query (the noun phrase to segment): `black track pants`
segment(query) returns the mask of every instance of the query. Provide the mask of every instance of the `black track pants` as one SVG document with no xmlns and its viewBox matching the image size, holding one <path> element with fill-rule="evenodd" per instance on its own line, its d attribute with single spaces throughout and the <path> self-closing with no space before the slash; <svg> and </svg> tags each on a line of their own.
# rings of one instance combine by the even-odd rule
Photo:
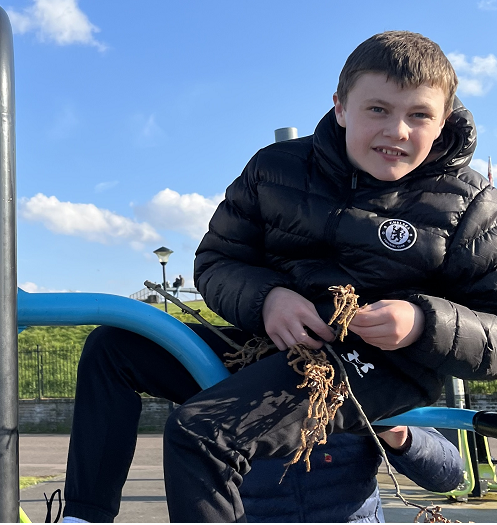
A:
<svg viewBox="0 0 497 525">
<path fill-rule="evenodd" d="M 159 345 L 132 332 L 110 327 L 99 327 L 89 335 L 84 347 L 79 365 L 73 423 L 68 458 L 65 489 L 65 506 L 64 515 L 74 516 L 93 522 L 111 522 L 118 513 L 122 491 L 135 450 L 138 424 L 141 411 L 141 399 L 138 392 L 182 403 L 200 391 L 198 384 L 177 359 Z M 222 357 L 223 352 L 232 351 L 220 338 L 201 325 L 189 325 Z M 223 328 L 225 333 L 241 345 L 251 337 L 234 328 Z"/>
</svg>

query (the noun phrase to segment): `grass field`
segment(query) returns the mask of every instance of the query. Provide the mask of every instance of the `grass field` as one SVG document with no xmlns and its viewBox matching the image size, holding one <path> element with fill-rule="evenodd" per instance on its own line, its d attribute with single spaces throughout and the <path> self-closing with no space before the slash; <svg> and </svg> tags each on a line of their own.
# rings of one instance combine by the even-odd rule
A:
<svg viewBox="0 0 497 525">
<path fill-rule="evenodd" d="M 200 310 L 200 315 L 210 323 L 214 325 L 221 325 L 225 326 L 230 324 L 210 310 L 202 299 L 197 301 L 191 301 L 184 304 L 194 310 Z M 168 303 L 168 313 L 183 322 L 198 322 L 189 314 L 183 313 L 178 306 Z M 157 308 L 164 310 L 164 303 L 159 305 L 153 305 Z"/>
<path fill-rule="evenodd" d="M 45 349 L 56 349 L 72 347 L 77 347 L 82 348 L 84 342 L 89 334 L 95 327 L 95 325 L 87 325 L 83 326 L 29 327 L 19 335 L 19 349 L 34 349 L 38 346 Z M 198 301 L 192 301 L 184 304 L 195 310 L 200 310 L 200 315 L 212 324 L 217 325 L 227 325 L 229 324 L 205 306 L 203 299 Z M 179 307 L 173 304 L 168 303 L 168 313 L 183 322 L 197 322 L 191 315 L 182 313 Z M 149 306 L 164 310 L 164 304 Z"/>
</svg>

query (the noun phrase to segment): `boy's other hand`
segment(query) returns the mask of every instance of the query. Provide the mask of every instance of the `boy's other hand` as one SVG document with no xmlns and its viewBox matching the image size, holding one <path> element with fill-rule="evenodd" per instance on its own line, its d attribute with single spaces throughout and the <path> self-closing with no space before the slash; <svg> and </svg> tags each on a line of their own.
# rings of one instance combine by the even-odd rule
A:
<svg viewBox="0 0 497 525">
<path fill-rule="evenodd" d="M 424 329 L 424 315 L 420 307 L 409 302 L 400 300 L 382 300 L 359 309 L 356 313 L 348 328 L 359 336 L 367 343 L 384 350 L 396 350 L 408 346 L 416 341 L 421 335 Z"/>
<path fill-rule="evenodd" d="M 406 445 L 409 436 L 408 427 L 406 426 L 398 426 L 383 432 L 376 434 L 392 448 L 397 450 L 401 449 Z"/>
<path fill-rule="evenodd" d="M 324 340 L 331 343 L 335 338 L 331 329 L 319 316 L 313 304 L 298 293 L 283 287 L 275 287 L 267 296 L 263 305 L 262 314 L 266 332 L 279 350 L 285 350 L 296 343 L 302 343 L 312 348 L 317 349 L 322 348 L 323 342 L 310 337 L 305 328 L 307 327 Z"/>
</svg>

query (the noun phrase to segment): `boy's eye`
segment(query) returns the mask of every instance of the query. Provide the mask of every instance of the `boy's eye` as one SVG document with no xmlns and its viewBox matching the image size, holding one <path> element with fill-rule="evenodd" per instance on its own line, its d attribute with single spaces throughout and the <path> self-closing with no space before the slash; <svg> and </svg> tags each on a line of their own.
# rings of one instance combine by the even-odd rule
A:
<svg viewBox="0 0 497 525">
<path fill-rule="evenodd" d="M 371 107 L 370 109 L 371 111 L 376 113 L 380 113 L 384 111 L 384 108 L 380 107 Z"/>
<path fill-rule="evenodd" d="M 416 118 L 427 119 L 425 118 L 430 118 L 428 114 L 420 112 L 416 112 L 418 113 L 413 113 L 413 115 L 412 116 Z"/>
</svg>

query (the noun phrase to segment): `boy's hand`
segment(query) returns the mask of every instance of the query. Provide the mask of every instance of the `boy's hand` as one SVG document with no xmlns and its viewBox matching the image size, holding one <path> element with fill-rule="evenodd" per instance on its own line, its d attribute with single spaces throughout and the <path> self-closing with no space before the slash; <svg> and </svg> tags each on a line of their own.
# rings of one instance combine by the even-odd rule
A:
<svg viewBox="0 0 497 525">
<path fill-rule="evenodd" d="M 384 350 L 396 350 L 408 346 L 416 341 L 421 335 L 424 329 L 424 315 L 420 307 L 409 302 L 398 300 L 382 300 L 359 309 L 348 327 L 351 331 L 357 334 L 367 343 Z"/>
<path fill-rule="evenodd" d="M 407 426 L 398 426 L 386 431 L 376 434 L 384 440 L 392 449 L 402 449 L 406 444 L 409 435 Z"/>
<path fill-rule="evenodd" d="M 282 287 L 275 287 L 267 296 L 263 305 L 262 314 L 266 332 L 279 350 L 284 350 L 297 343 L 303 343 L 314 349 L 318 349 L 323 345 L 323 341 L 318 341 L 310 337 L 305 329 L 306 326 L 317 335 L 329 343 L 336 339 L 331 329 L 319 316 L 313 304 L 298 293 Z"/>
</svg>

